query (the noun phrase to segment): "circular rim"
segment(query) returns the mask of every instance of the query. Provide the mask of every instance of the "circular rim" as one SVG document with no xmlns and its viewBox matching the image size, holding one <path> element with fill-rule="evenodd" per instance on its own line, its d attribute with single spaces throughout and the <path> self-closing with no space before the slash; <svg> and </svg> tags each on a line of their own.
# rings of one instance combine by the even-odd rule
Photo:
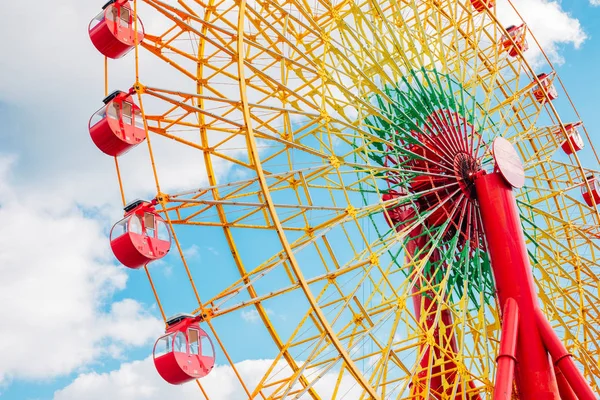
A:
<svg viewBox="0 0 600 400">
<path fill-rule="evenodd" d="M 336 96 L 340 97 L 349 96 L 347 98 L 357 102 L 362 101 L 361 106 L 368 110 L 370 105 L 363 99 L 359 99 L 359 96 L 350 99 L 350 94 L 354 96 L 361 93 L 364 87 L 357 84 L 351 87 L 355 92 L 343 91 L 347 88 L 343 85 L 344 81 L 344 77 L 336 76 L 322 64 L 315 63 L 308 68 L 306 65 L 298 65 L 298 59 L 291 59 L 290 53 L 294 55 L 293 51 L 285 55 L 287 57 L 277 61 L 286 61 L 281 63 L 281 65 L 285 64 L 285 68 L 282 68 L 282 73 L 293 75 L 292 68 L 304 68 L 303 73 L 307 77 L 306 80 L 313 80 L 318 83 L 311 87 L 312 84 L 307 84 L 307 89 L 303 92 L 298 91 L 302 96 L 295 98 L 292 96 L 293 101 L 288 101 L 278 108 L 279 103 L 270 108 L 270 103 L 261 108 L 260 98 L 252 97 L 253 101 L 248 99 L 251 92 L 255 97 L 258 89 L 262 89 L 260 85 L 265 85 L 269 86 L 272 82 L 261 75 L 265 72 L 258 70 L 246 71 L 244 85 L 239 85 L 239 93 L 240 99 L 227 99 L 222 101 L 217 105 L 224 109 L 237 100 L 239 102 L 229 108 L 233 116 L 237 111 L 243 111 L 243 124 L 239 123 L 240 119 L 235 120 L 233 117 L 228 117 L 227 113 L 218 111 L 218 107 L 215 106 L 216 101 L 214 97 L 220 95 L 218 91 L 210 91 L 211 79 L 216 81 L 215 76 L 222 77 L 226 75 L 234 78 L 231 80 L 244 78 L 244 71 L 240 71 L 244 65 L 250 65 L 253 56 L 257 54 L 261 54 L 266 58 L 273 56 L 268 52 L 271 51 L 275 54 L 280 51 L 279 47 L 286 46 L 289 39 L 285 34 L 281 32 L 282 27 L 277 25 L 284 20 L 275 20 L 275 13 L 269 13 L 265 14 L 268 22 L 261 22 L 260 26 L 268 26 L 265 30 L 258 33 L 249 33 L 245 31 L 244 20 L 254 19 L 253 11 L 260 15 L 261 10 L 257 10 L 261 4 L 269 6 L 270 2 L 257 2 L 247 7 L 246 3 L 242 2 L 245 9 L 251 8 L 252 12 L 243 15 L 236 16 L 238 23 L 238 27 L 232 27 L 231 32 L 238 34 L 231 37 L 237 37 L 237 41 L 232 42 L 234 45 L 223 44 L 223 51 L 232 53 L 231 59 L 238 62 L 238 68 L 237 75 L 231 67 L 229 71 L 222 72 L 216 70 L 213 64 L 210 69 L 206 66 L 211 63 L 211 58 L 215 58 L 215 66 L 220 61 L 211 55 L 214 48 L 210 48 L 213 43 L 203 37 L 199 41 L 197 52 L 192 54 L 192 56 L 202 60 L 202 63 L 198 63 L 197 80 L 197 91 L 198 95 L 196 104 L 186 105 L 187 108 L 183 107 L 179 109 L 183 113 L 193 110 L 196 105 L 201 109 L 207 112 L 197 112 L 201 127 L 200 128 L 202 146 L 209 147 L 210 139 L 210 134 L 207 134 L 207 127 L 210 127 L 212 119 L 211 112 L 220 112 L 219 117 L 226 117 L 221 120 L 226 124 L 231 120 L 239 124 L 240 128 L 236 125 L 231 124 L 234 128 L 228 128 L 232 130 L 237 129 L 247 135 L 250 139 L 255 140 L 255 138 L 260 136 L 261 144 L 269 143 L 274 147 L 282 142 L 273 140 L 273 135 L 280 133 L 276 129 L 269 131 L 265 129 L 269 127 L 269 124 L 265 122 L 268 117 L 266 116 L 267 112 L 272 112 L 273 110 L 284 109 L 288 110 L 288 117 L 293 114 L 291 110 L 295 102 L 297 108 L 302 108 L 301 112 L 306 112 L 306 114 L 297 113 L 296 116 L 301 115 L 306 115 L 310 114 L 311 118 L 320 119 L 321 124 L 334 132 L 334 124 L 329 121 L 342 118 L 346 116 L 333 107 L 332 104 L 324 102 L 317 105 L 324 107 L 312 109 L 304 106 L 312 102 L 319 96 L 314 95 L 322 89 L 319 88 L 340 89 L 340 93 L 336 92 L 328 98 L 323 97 L 323 100 L 330 100 L 330 98 Z M 269 272 L 269 269 L 257 269 L 255 273 L 251 271 L 254 266 L 247 262 L 247 257 L 243 255 L 243 243 L 234 240 L 233 236 L 229 232 L 234 229 L 239 223 L 234 214 L 227 211 L 232 209 L 235 205 L 234 203 L 243 204 L 243 196 L 233 196 L 227 188 L 228 183 L 220 177 L 216 177 L 214 170 L 214 154 L 219 154 L 220 150 L 217 145 L 216 148 L 212 148 L 204 153 L 205 161 L 209 177 L 210 189 L 206 189 L 204 193 L 210 193 L 213 197 L 211 199 L 209 195 L 208 202 L 203 204 L 205 205 L 213 203 L 212 211 L 217 211 L 219 222 L 211 221 L 212 226 L 223 226 L 227 240 L 232 249 L 233 254 L 236 246 L 242 247 L 241 251 L 234 254 L 236 266 L 241 276 L 240 283 L 231 284 L 233 286 L 227 289 L 231 291 L 236 290 L 248 292 L 250 299 L 248 303 L 253 311 L 255 308 L 261 319 L 276 343 L 281 355 L 297 376 L 290 378 L 291 384 L 298 383 L 305 387 L 307 391 L 311 394 L 317 389 L 305 380 L 305 375 L 301 372 L 306 370 L 306 366 L 309 361 L 307 357 L 298 357 L 298 353 L 294 351 L 294 346 L 289 343 L 296 343 L 289 338 L 290 342 L 286 343 L 286 337 L 280 335 L 280 330 L 281 326 L 278 325 L 275 317 L 268 315 L 267 305 L 269 304 L 267 300 L 261 299 L 260 292 L 255 291 L 255 287 L 260 288 L 259 284 L 254 285 L 259 279 L 254 280 L 255 275 L 264 272 Z M 269 214 L 270 220 L 279 222 L 281 229 L 278 226 L 277 233 L 282 233 L 286 236 L 287 242 L 284 250 L 276 256 L 281 258 L 286 259 L 298 251 L 297 245 L 293 240 L 294 235 L 290 234 L 287 230 L 293 228 L 286 218 L 282 217 L 285 214 L 279 209 L 281 200 L 280 194 L 284 188 L 291 191 L 291 185 L 288 189 L 286 179 L 282 179 L 279 187 L 270 183 L 269 180 L 277 179 L 277 170 L 270 153 L 260 150 L 257 145 L 258 142 L 253 144 L 252 148 L 248 153 L 248 157 L 256 167 L 262 169 L 266 178 L 259 179 L 262 187 L 256 192 L 264 193 L 268 193 L 272 194 L 272 198 L 267 202 L 270 207 L 261 207 L 261 213 Z M 214 312 L 212 321 L 210 318 L 207 322 L 212 331 L 212 334 L 219 338 L 225 337 L 225 343 L 227 343 L 227 335 L 219 325 L 219 317 L 225 314 L 234 308 L 224 309 L 214 309 L 214 303 L 219 304 L 220 297 L 215 297 L 217 301 L 209 300 L 202 303 L 197 293 L 199 307 L 193 312 L 203 312 L 207 310 Z M 307 175 L 319 173 L 322 171 L 340 171 L 334 173 L 344 174 L 348 174 L 348 168 L 351 163 L 349 159 L 338 155 L 341 153 L 333 151 L 333 144 L 325 143 L 331 148 L 327 149 L 334 154 L 328 154 L 329 160 L 324 157 L 324 166 L 315 167 L 310 171 L 306 172 Z M 145 94 L 164 100 L 169 96 L 174 100 L 170 102 L 171 106 L 175 108 L 180 106 L 177 101 L 184 103 L 190 99 L 194 95 L 188 94 L 184 94 L 174 91 L 161 91 L 155 88 L 149 87 Z M 339 60 L 343 61 L 346 55 L 339 51 L 346 47 L 339 45 L 340 37 L 334 35 L 329 37 L 329 32 L 321 36 L 323 44 L 314 37 L 309 38 L 317 44 L 312 49 L 318 49 L 321 44 L 324 48 L 330 46 L 337 47 L 338 52 L 336 54 Z M 177 204 L 178 196 L 170 196 L 170 200 L 161 205 L 168 211 L 166 213 L 168 222 L 175 225 L 183 223 L 181 218 L 175 219 L 175 214 L 181 210 L 185 211 L 184 207 Z M 329 207 L 336 213 L 344 214 L 343 210 L 344 206 L 348 206 L 345 212 L 344 220 L 358 223 L 361 218 L 365 218 L 365 214 L 360 214 L 364 210 L 357 210 L 350 204 L 342 204 L 336 207 Z M 501 27 L 495 18 L 494 11 L 487 11 L 486 13 L 476 16 L 464 16 L 471 21 L 475 20 L 482 23 L 486 23 L 493 27 L 495 38 L 497 35 L 497 27 Z M 371 65 L 367 65 L 368 68 L 361 68 L 361 76 L 355 79 L 362 81 L 360 82 L 368 81 L 371 85 L 368 89 L 370 90 L 377 85 L 373 85 L 375 72 L 380 70 Z M 511 66 L 516 65 L 520 68 L 523 68 L 524 76 L 532 79 L 536 75 L 531 75 L 532 70 L 525 60 L 519 58 L 515 59 L 511 59 L 507 61 L 502 57 L 500 61 L 510 64 Z M 296 289 L 300 286 L 295 282 L 303 283 L 308 282 L 315 277 L 310 277 L 309 271 L 302 271 L 298 268 L 291 268 L 295 271 L 290 275 L 295 279 L 292 283 Z M 400 243 L 402 247 L 407 244 L 402 242 L 402 232 L 390 231 L 382 233 L 380 239 L 392 243 Z M 206 31 L 214 33 L 213 28 L 210 24 L 217 24 L 220 18 L 225 18 L 225 16 L 211 19 L 212 15 L 212 9 L 206 8 L 204 20 L 210 20 L 210 23 L 202 26 L 201 32 L 205 37 Z M 369 212 L 376 213 L 372 210 L 378 206 L 381 213 L 384 208 L 381 204 L 373 204 L 373 200 L 374 194 L 380 195 L 379 189 L 373 184 L 373 193 L 365 195 L 365 204 L 369 204 L 371 208 Z M 284 43 L 271 45 L 269 51 L 264 51 L 265 47 L 260 45 L 262 44 L 256 41 L 261 38 L 261 34 L 267 37 L 268 35 L 281 39 L 276 43 Z M 406 260 L 403 255 L 399 252 L 398 257 L 400 265 L 405 263 L 403 272 L 408 276 L 418 275 L 420 273 L 418 269 L 414 269 L 406 268 L 406 264 L 411 264 L 410 260 Z M 293 135 L 283 136 L 283 140 L 289 140 L 290 146 L 297 146 L 298 151 L 308 149 L 310 146 L 301 147 L 299 146 L 307 143 L 302 143 L 300 139 L 296 139 L 297 136 Z M 404 291 L 403 295 L 410 296 L 411 284 L 413 287 L 420 278 L 411 278 L 404 281 L 400 287 L 402 291 Z M 317 19 L 324 16 L 326 22 L 328 9 L 322 9 L 313 15 L 308 15 L 306 19 L 302 22 L 309 25 L 314 22 L 314 18 Z M 199 208 L 199 204 L 202 204 L 204 194 L 199 194 L 197 198 L 188 197 L 181 201 L 188 201 L 187 205 L 188 209 L 195 207 Z M 309 189 L 309 185 L 301 180 L 306 177 L 299 174 L 293 176 L 295 186 L 304 189 Z M 355 365 L 347 364 L 347 369 L 352 375 L 364 373 L 361 364 L 355 362 Z M 344 25 L 339 21 L 343 21 L 339 14 L 343 9 L 330 10 L 331 12 L 332 20 L 337 20 L 336 24 Z M 380 262 L 377 258 L 372 256 L 372 262 L 367 264 L 369 269 L 365 268 L 363 273 L 368 274 L 375 269 L 376 262 Z M 364 163 L 371 169 L 370 173 L 374 175 L 385 169 L 371 163 Z M 284 98 L 283 94 L 290 95 L 290 93 L 285 91 L 285 78 L 282 77 L 281 84 L 276 92 Z M 558 210 L 557 214 L 559 218 L 568 218 L 568 210 L 563 209 L 561 204 L 557 204 Z M 289 14 L 286 18 L 290 18 L 285 22 L 293 26 L 297 24 L 296 29 L 300 24 L 293 14 Z M 342 273 L 336 273 L 335 278 L 331 279 L 333 285 L 342 284 L 339 282 L 344 282 Z M 328 305 L 318 302 L 316 305 L 311 303 L 311 309 L 316 310 L 327 310 Z M 500 97 L 499 99 L 495 98 L 489 98 L 490 102 L 494 104 L 500 103 L 498 107 L 506 107 L 506 103 L 501 103 L 505 98 Z M 373 319 L 373 315 L 369 314 L 371 311 L 370 305 L 363 302 L 362 306 L 364 307 L 367 319 Z M 436 288 L 431 292 L 434 297 L 437 296 L 443 298 L 445 289 Z M 323 156 L 323 152 L 319 152 L 324 148 L 309 148 L 313 152 L 309 154 L 319 157 Z M 372 140 L 366 133 L 364 128 L 360 135 L 356 135 L 358 139 L 367 140 Z M 485 163 L 491 162 L 490 152 L 486 152 L 482 157 L 482 161 Z M 468 12 L 468 1 L 465 4 L 459 5 L 459 11 L 464 13 Z M 408 60 L 410 56 L 410 52 L 406 52 L 399 57 L 408 57 L 404 60 L 399 59 L 398 63 L 406 62 L 408 65 Z M 358 39 L 346 37 L 345 40 L 351 41 L 356 40 L 356 46 L 360 48 L 360 39 L 365 37 L 358 36 Z M 452 146 L 454 143 L 444 143 L 440 146 L 445 153 L 449 151 L 448 147 Z M 482 373 L 482 378 L 478 383 L 489 388 L 489 382 L 484 378 Z M 412 200 L 410 196 L 405 196 L 400 200 L 409 205 Z M 529 160 L 522 156 L 526 164 L 537 156 L 538 160 L 543 155 L 535 154 Z M 333 336 L 337 337 L 341 336 L 340 331 L 336 330 L 337 328 L 333 326 L 334 331 Z M 398 15 L 398 19 L 397 23 L 407 23 L 407 21 L 402 19 L 402 15 Z M 450 212 L 455 212 L 461 204 L 449 208 Z M 223 351 L 227 354 L 226 345 L 222 345 L 218 339 L 219 346 L 221 346 Z M 365 24 L 362 29 L 368 30 L 370 26 L 365 21 L 361 21 Z M 535 233 L 541 228 L 535 226 L 529 230 Z M 444 2 L 437 2 L 436 7 L 444 8 Z M 536 136 L 532 139 L 538 140 L 541 135 L 541 132 L 535 132 Z M 543 255 L 544 248 L 541 247 L 542 250 L 536 249 L 538 255 Z M 190 280 L 195 292 L 194 281 L 191 279 L 193 274 L 189 274 Z M 543 306 L 547 309 L 552 306 L 551 301 Z M 489 53 L 482 52 L 482 57 L 491 57 Z M 546 111 L 554 110 L 551 104 L 546 107 Z M 244 158 L 237 160 L 241 165 L 246 162 Z M 172 137 L 179 138 L 174 128 Z M 500 164 L 505 163 L 505 157 L 500 157 Z M 360 158 L 356 162 L 368 160 L 368 157 Z M 187 22 L 183 21 L 178 26 L 183 28 Z M 431 238 L 430 244 L 434 245 L 438 242 Z M 182 254 L 186 271 L 188 268 L 185 259 Z M 539 109 L 535 109 L 537 114 L 545 112 Z M 458 309 L 456 304 L 449 305 L 451 308 Z M 318 32 L 319 27 L 311 26 L 311 28 Z M 298 137 L 302 137 L 301 132 L 294 132 Z M 519 148 L 520 154 L 525 154 L 523 148 Z M 299 276 L 299 272 L 305 272 L 305 277 Z M 333 321 L 333 317 L 327 316 L 327 321 Z M 336 189 L 343 189 L 344 193 L 350 192 L 343 188 L 336 187 Z M 429 176 L 435 176 L 436 172 L 429 172 Z M 513 132 L 510 132 L 507 137 L 513 138 Z M 265 226 L 265 229 L 269 229 L 273 230 L 272 226 Z M 490 335 L 497 335 L 497 331 L 492 331 Z M 257 388 L 254 394 L 258 394 L 261 389 Z M 519 146 L 520 139 L 516 139 L 516 145 Z M 353 72 L 351 69 L 345 70 L 349 74 Z M 392 203 L 397 200 L 392 199 L 386 201 Z M 316 292 L 314 286 L 308 290 Z M 463 40 L 457 33 L 457 40 Z M 497 51 L 490 51 L 490 53 L 497 55 Z M 342 181 L 340 177 L 339 182 L 334 182 L 335 186 Z M 415 325 L 415 321 L 411 321 L 411 327 Z M 318 327 L 323 333 L 323 325 Z M 157 135 L 160 135 L 160 129 L 156 130 Z M 457 313 L 455 318 L 460 319 L 460 315 Z M 223 29 L 228 32 L 228 26 L 221 29 Z M 530 212 L 534 214 L 539 211 L 534 210 Z M 333 247 L 337 246 L 337 243 L 332 242 Z M 343 137 L 338 130 L 338 137 Z M 486 140 L 483 142 L 489 144 L 491 141 Z M 153 142 L 153 147 L 160 147 Z M 311 213 L 317 214 L 316 208 Z M 288 172 L 297 170 L 290 168 Z M 550 143 L 556 138 L 551 137 Z M 257 186 L 255 181 L 253 181 L 252 185 Z M 316 319 L 311 313 L 310 318 Z M 202 221 L 193 221 L 196 223 L 202 223 Z M 525 93 L 524 97 L 531 96 Z M 307 142 L 309 144 L 314 146 L 314 143 Z M 528 210 L 523 213 L 527 216 Z M 272 73 L 270 77 L 277 76 Z M 347 105 L 353 104 L 352 102 L 348 102 Z M 302 270 L 306 267 L 303 263 Z M 308 51 L 308 48 L 304 48 L 304 51 Z M 384 65 L 384 69 L 390 65 Z M 333 172 L 330 176 L 336 176 Z M 460 221 L 457 221 L 457 225 L 460 225 Z M 316 234 L 312 230 L 310 234 Z M 244 309 L 241 305 L 238 309 Z M 294 339 L 297 343 L 300 339 Z M 345 64 L 342 62 L 335 65 Z M 416 100 L 413 104 L 418 105 Z M 281 9 L 276 12 L 283 12 Z M 358 31 L 353 33 L 361 34 Z M 182 194 L 179 198 L 185 197 Z M 204 301 L 208 296 L 203 297 Z M 243 51 L 244 47 L 246 47 L 246 51 Z M 240 113 L 236 115 L 240 118 Z M 157 186 L 159 179 L 157 176 Z M 546 199 L 545 203 L 550 203 Z M 322 204 L 317 203 L 317 207 Z M 171 213 L 171 218 L 169 218 L 169 213 Z M 413 344 L 413 349 L 417 348 Z M 279 172 L 280 176 L 284 173 Z M 320 234 L 317 230 L 316 235 Z M 412 84 L 409 81 L 407 85 Z M 210 93 L 216 93 L 214 96 Z M 370 109 L 376 109 L 375 106 Z M 195 193 L 200 193 L 200 191 L 196 191 Z M 428 288 L 423 290 L 427 292 Z M 253 47 L 256 42 L 257 46 Z M 174 235 L 176 242 L 177 237 Z M 493 344 L 488 346 L 494 347 Z M 487 354 L 485 357 L 490 358 Z M 210 2 L 211 6 L 214 2 Z M 383 21 L 387 23 L 391 21 Z M 237 28 L 237 32 L 233 31 Z M 425 49 L 430 51 L 433 49 Z M 334 87 L 337 83 L 338 87 Z M 465 131 L 469 128 L 465 127 Z M 202 149 L 199 145 L 198 149 Z M 157 164 L 161 165 L 161 161 Z M 321 200 L 317 196 L 317 200 Z M 382 217 L 380 222 L 384 220 Z M 543 239 L 543 235 L 539 236 Z M 243 282 L 244 278 L 247 282 Z M 380 48 L 385 48 L 385 45 Z M 154 164 L 154 159 L 151 160 Z M 380 198 L 374 201 L 379 201 Z M 546 207 L 546 204 L 541 205 Z M 341 268 L 344 268 L 343 263 Z M 546 285 L 546 282 L 541 283 Z M 302 285 L 304 290 L 305 285 Z M 306 59 L 299 59 L 302 61 Z M 396 72 L 392 70 L 391 73 Z M 235 85 L 237 83 L 231 82 Z M 148 144 L 150 147 L 150 140 Z M 377 223 L 375 223 L 377 230 Z M 492 318 L 489 314 L 488 317 Z M 424 34 L 427 32 L 421 32 Z M 451 86 L 454 84 L 448 84 Z M 343 346 L 347 346 L 345 343 Z M 332 322 L 331 325 L 335 324 Z M 318 55 L 318 50 L 316 54 Z M 555 120 L 551 117 L 553 121 Z M 272 140 L 272 142 L 267 141 Z M 393 188 L 388 188 L 392 190 Z M 376 256 L 377 254 L 372 255 Z M 298 360 L 307 360 L 301 361 Z"/>
</svg>

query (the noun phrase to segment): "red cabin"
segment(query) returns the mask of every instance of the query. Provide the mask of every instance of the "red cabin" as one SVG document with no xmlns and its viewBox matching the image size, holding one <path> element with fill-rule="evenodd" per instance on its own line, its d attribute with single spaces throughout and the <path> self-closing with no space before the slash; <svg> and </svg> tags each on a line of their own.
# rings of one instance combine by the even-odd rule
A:
<svg viewBox="0 0 600 400">
<path fill-rule="evenodd" d="M 524 52 L 529 49 L 526 39 L 526 28 L 525 24 L 521 24 L 523 25 L 517 26 L 512 25 L 507 28 L 508 36 L 502 36 L 502 44 L 504 48 L 508 50 L 510 56 L 514 57 L 518 55 L 518 50 Z M 516 45 L 516 46 L 512 44 L 511 37 Z"/>
<path fill-rule="evenodd" d="M 146 134 L 143 120 L 140 108 L 134 103 L 132 95 L 119 91 L 115 91 L 102 101 L 106 104 L 90 118 L 89 125 L 89 130 L 92 140 L 101 151 L 110 156 L 118 156 L 125 153 L 145 140 Z"/>
<path fill-rule="evenodd" d="M 546 94 L 549 100 L 552 101 L 558 98 L 558 93 L 556 89 L 551 80 L 551 76 L 547 74 L 543 73 L 537 75 L 538 81 L 539 79 L 541 85 L 536 84 L 532 90 L 533 94 L 535 98 L 538 103 L 543 104 L 547 101 Z"/>
<path fill-rule="evenodd" d="M 163 258 L 169 251 L 171 246 L 171 236 L 167 224 L 155 211 L 154 204 L 146 201 L 138 200 L 125 206 L 125 218 L 114 225 L 110 234 L 111 248 L 116 258 L 125 266 L 134 269 L 142 267 L 155 260 Z"/>
<path fill-rule="evenodd" d="M 570 123 L 565 125 L 565 129 L 567 133 L 567 140 L 564 141 L 561 146 L 564 152 L 568 155 L 572 154 L 583 149 L 585 144 L 577 128 L 581 125 L 581 121 L 576 123 Z M 570 143 L 574 149 L 571 149 Z M 563 131 L 559 131 L 560 135 Z"/>
<path fill-rule="evenodd" d="M 88 28 L 90 37 L 92 42 L 99 52 L 105 56 L 114 59 L 121 58 L 131 50 L 134 46 L 142 41 L 144 36 L 143 26 L 138 17 L 138 30 L 136 35 L 134 19 L 134 14 L 128 0 L 111 0 L 103 6 L 103 11 L 96 16 L 90 23 Z"/>
<path fill-rule="evenodd" d="M 492 0 L 471 0 L 471 3 L 477 12 L 481 12 L 485 10 L 486 6 L 490 9 L 494 7 L 496 1 Z"/>
<path fill-rule="evenodd" d="M 585 201 L 588 206 L 593 207 L 592 198 L 594 199 L 596 206 L 600 205 L 600 184 L 597 178 L 593 175 L 588 175 L 586 179 L 591 189 L 591 194 L 588 190 L 587 186 L 585 185 L 582 186 L 582 194 Z"/>
<path fill-rule="evenodd" d="M 204 377 L 210 373 L 215 363 L 215 353 L 213 344 L 207 333 L 199 327 L 199 317 L 187 314 L 178 314 L 167 321 L 168 326 L 165 335 L 159 338 L 155 344 L 153 353 L 154 363 L 159 375 L 167 382 L 176 385 Z"/>
</svg>

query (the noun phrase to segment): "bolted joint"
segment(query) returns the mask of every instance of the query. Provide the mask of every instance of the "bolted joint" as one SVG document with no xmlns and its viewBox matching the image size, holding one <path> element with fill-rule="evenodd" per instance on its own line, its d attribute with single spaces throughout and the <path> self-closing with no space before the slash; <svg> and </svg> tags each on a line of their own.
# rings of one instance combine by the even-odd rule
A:
<svg viewBox="0 0 600 400">
<path fill-rule="evenodd" d="M 352 205 L 349 205 L 346 209 L 346 214 L 354 218 L 356 217 L 357 211 Z"/>
<path fill-rule="evenodd" d="M 136 82 L 133 87 L 134 92 L 138 94 L 142 94 L 146 92 L 146 88 L 145 85 L 141 84 L 140 82 Z"/>
<path fill-rule="evenodd" d="M 373 265 L 379 265 L 379 257 L 375 254 L 371 254 L 369 258 L 370 263 Z"/>
<path fill-rule="evenodd" d="M 156 202 L 164 206 L 169 200 L 169 195 L 165 193 L 159 192 L 155 198 Z"/>
<path fill-rule="evenodd" d="M 198 321 L 199 322 L 209 322 L 212 318 L 214 315 L 214 313 L 212 309 L 209 309 L 203 308 L 197 316 L 196 318 Z"/>
</svg>

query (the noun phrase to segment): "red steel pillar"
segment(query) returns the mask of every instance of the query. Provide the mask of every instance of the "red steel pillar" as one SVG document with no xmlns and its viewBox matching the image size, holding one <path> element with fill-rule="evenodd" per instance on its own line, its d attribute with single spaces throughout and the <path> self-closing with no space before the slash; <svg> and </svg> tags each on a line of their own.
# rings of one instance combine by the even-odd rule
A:
<svg viewBox="0 0 600 400">
<path fill-rule="evenodd" d="M 420 363 L 421 370 L 418 375 L 418 387 L 413 387 L 411 391 L 413 395 L 421 396 L 422 399 L 434 398 L 439 399 L 448 399 L 452 392 L 451 388 L 444 390 L 444 381 L 451 382 L 456 379 L 456 370 L 457 366 L 452 359 L 446 352 L 450 350 L 454 353 L 458 353 L 458 348 L 454 332 L 446 332 L 454 325 L 450 310 L 446 308 L 439 309 L 441 304 L 435 299 L 434 291 L 420 292 L 422 286 L 420 278 L 413 287 L 412 296 L 416 319 L 424 324 L 423 328 L 428 331 L 433 330 L 433 336 L 440 347 L 445 349 L 445 351 L 430 346 L 426 348 Z M 409 234 L 410 238 L 406 246 L 406 257 L 413 262 L 416 254 L 420 249 L 423 258 L 428 252 L 427 245 L 428 240 L 427 236 L 422 235 L 422 227 L 418 226 Z M 469 380 L 467 389 L 461 382 L 456 394 L 456 399 L 480 400 L 480 396 L 474 392 L 475 388 L 473 383 Z M 439 251 L 435 250 L 429 259 L 433 262 L 440 261 Z M 423 389 L 427 385 L 426 379 L 429 379 L 430 395 L 426 396 Z M 432 351 L 435 365 L 431 367 L 431 374 L 428 370 Z M 436 316 L 439 310 L 440 316 L 440 323 L 436 323 Z M 463 390 L 469 391 L 463 398 Z M 426 276 L 434 271 L 425 271 Z M 426 318 L 421 317 L 423 312 Z M 444 326 L 443 330 L 440 325 Z M 440 364 L 439 360 L 443 360 Z"/>
<path fill-rule="evenodd" d="M 571 355 L 556 335 L 547 319 L 539 309 L 536 315 L 538 328 L 543 341 L 554 362 L 555 368 L 559 370 L 566 380 L 572 390 L 579 400 L 595 400 L 596 396 L 582 374 L 578 369 Z M 564 386 L 561 390 L 561 382 L 559 382 L 559 391 L 564 392 Z"/>
<path fill-rule="evenodd" d="M 489 254 L 494 275 L 498 298 L 502 308 L 510 297 L 517 302 L 520 317 L 518 331 L 517 356 L 517 382 L 519 390 L 519 398 L 523 400 L 560 400 L 558 389 L 552 365 L 537 326 L 538 302 L 532 273 L 516 202 L 512 192 L 512 188 L 504 179 L 499 172 L 477 176 L 475 184 Z"/>
<path fill-rule="evenodd" d="M 452 389 L 444 389 L 444 381 L 451 382 L 455 380 L 457 366 L 447 353 L 448 349 L 455 353 L 459 352 L 454 332 L 448 332 L 453 323 L 450 310 L 446 308 L 438 309 L 440 305 L 432 291 L 421 293 L 421 280 L 419 279 L 412 288 L 412 297 L 415 314 L 415 318 L 423 324 L 423 329 L 427 331 L 433 330 L 433 334 L 439 346 L 445 349 L 444 353 L 438 348 L 427 346 L 424 352 L 420 351 L 423 355 L 420 362 L 420 371 L 417 376 L 416 384 L 411 385 L 411 396 L 420 399 L 449 399 L 452 393 Z M 420 224 L 409 233 L 405 249 L 408 262 L 416 261 L 415 257 L 424 258 L 429 252 L 428 245 L 429 237 L 423 233 L 423 229 Z M 407 227 L 405 221 L 409 221 L 416 215 L 411 207 L 401 206 L 388 211 L 389 215 L 387 222 L 399 231 Z M 460 384 L 456 394 L 456 400 L 478 400 L 482 398 L 475 392 L 476 388 L 472 381 L 468 381 L 466 389 L 464 382 Z M 433 262 L 440 261 L 439 251 L 435 250 L 429 260 Z M 441 328 L 435 319 L 439 309 L 441 325 L 446 328 Z M 392 199 L 394 195 L 387 194 L 382 197 L 384 201 Z M 429 373 L 430 357 L 433 357 L 434 364 Z M 434 271 L 425 271 L 425 276 Z M 425 391 L 429 385 L 429 394 Z M 422 320 L 422 312 L 426 314 Z M 422 253 L 417 256 L 418 251 Z"/>
<path fill-rule="evenodd" d="M 578 400 L 577 396 L 573 391 L 564 375 L 562 373 L 560 369 L 555 366 L 554 370 L 561 399 L 562 400 Z"/>
<path fill-rule="evenodd" d="M 512 400 L 512 395 L 515 367 L 516 363 L 516 350 L 518 334 L 519 316 L 517 303 L 513 298 L 508 298 L 504 307 L 502 317 L 502 331 L 498 357 L 497 358 L 497 369 L 493 400 Z"/>
</svg>

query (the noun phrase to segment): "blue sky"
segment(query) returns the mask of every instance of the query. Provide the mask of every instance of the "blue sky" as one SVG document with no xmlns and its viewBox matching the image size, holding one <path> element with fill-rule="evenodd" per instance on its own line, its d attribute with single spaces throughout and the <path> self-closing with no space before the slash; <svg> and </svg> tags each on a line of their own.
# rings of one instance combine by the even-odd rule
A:
<svg viewBox="0 0 600 400">
<path fill-rule="evenodd" d="M 0 358 L 0 399 L 76 399 L 87 398 L 152 399 L 177 395 L 184 400 L 198 394 L 194 387 L 170 388 L 162 385 L 148 359 L 154 340 L 162 332 L 162 322 L 143 271 L 128 271 L 118 265 L 109 252 L 107 234 L 112 222 L 120 219 L 119 196 L 112 160 L 94 150 L 87 134 L 87 118 L 100 107 L 103 90 L 102 60 L 88 40 L 86 29 L 88 22 L 98 11 L 103 2 L 64 0 L 56 2 L 35 2 L 12 2 L 2 7 L 14 18 L 0 28 L 4 40 L 0 46 L 4 55 L 0 61 L 0 196 L 0 235 L 3 245 L 0 251 L 0 299 L 4 305 L 0 311 L 0 348 L 4 356 Z M 600 50 L 600 8 L 583 1 L 565 0 L 559 4 L 536 0 L 521 0 L 524 17 L 533 19 L 531 27 L 557 62 L 557 69 L 593 138 L 599 130 L 598 109 Z M 237 277 L 230 259 L 222 256 L 228 251 L 223 238 L 211 238 L 211 244 L 185 234 L 182 241 L 202 292 L 210 292 L 212 278 L 221 284 Z M 231 351 L 244 374 L 251 377 L 266 362 L 257 360 L 274 356 L 273 350 L 253 341 L 263 330 L 250 311 L 224 323 L 231 327 L 223 338 L 232 344 L 241 330 L 245 339 L 231 346 Z M 177 312 L 193 300 L 189 291 L 178 291 L 186 277 L 173 251 L 169 257 L 150 268 L 160 290 L 173 294 L 166 304 L 168 315 Z M 234 381 L 230 371 L 223 367 L 213 372 L 221 380 L 210 383 L 223 399 L 237 399 L 235 389 L 218 388 Z M 127 177 L 131 192 L 142 193 L 153 189 L 147 171 Z M 127 87 L 131 82 L 126 76 L 119 78 L 118 70 L 131 70 L 131 57 L 116 67 L 111 87 Z M 272 304 L 272 318 L 286 326 L 284 305 Z M 241 251 L 251 260 L 254 242 L 242 239 Z M 172 175 L 181 166 L 174 161 Z"/>
</svg>

